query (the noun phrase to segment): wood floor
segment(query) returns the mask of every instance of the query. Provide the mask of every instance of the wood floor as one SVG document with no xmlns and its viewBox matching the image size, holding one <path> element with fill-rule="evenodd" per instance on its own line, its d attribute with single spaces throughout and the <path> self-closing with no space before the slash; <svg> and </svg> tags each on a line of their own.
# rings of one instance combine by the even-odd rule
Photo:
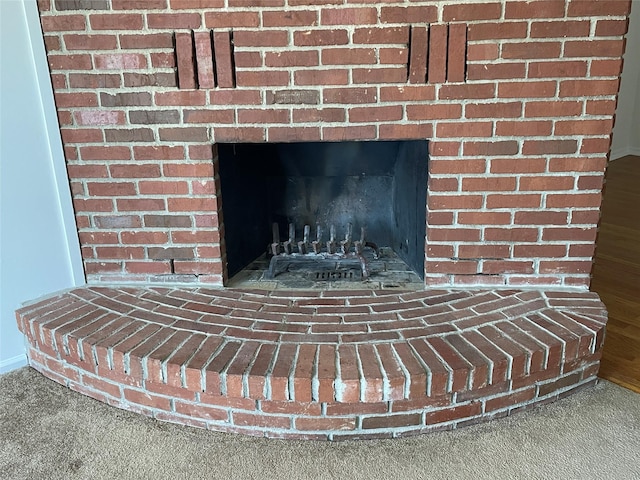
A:
<svg viewBox="0 0 640 480">
<path fill-rule="evenodd" d="M 600 229 L 597 242 L 597 249 L 591 289 L 599 294 L 608 309 L 609 317 L 600 372 L 601 377 L 640 393 L 640 157 L 628 156 L 611 162 L 608 168 Z"/>
</svg>

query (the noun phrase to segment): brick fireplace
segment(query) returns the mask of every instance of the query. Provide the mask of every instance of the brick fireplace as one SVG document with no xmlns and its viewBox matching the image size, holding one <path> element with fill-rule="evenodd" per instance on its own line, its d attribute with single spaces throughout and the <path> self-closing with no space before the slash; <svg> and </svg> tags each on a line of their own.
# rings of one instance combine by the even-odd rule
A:
<svg viewBox="0 0 640 480">
<path fill-rule="evenodd" d="M 230 431 L 309 438 L 353 429 L 353 436 L 399 435 L 488 418 L 549 400 L 595 379 L 606 315 L 595 294 L 587 293 L 631 1 L 561 0 L 472 2 L 264 0 L 256 4 L 242 0 L 38 0 L 88 286 L 19 312 L 19 323 L 31 342 L 31 364 L 55 379 L 103 401 L 165 419 Z M 220 182 L 220 151 L 236 146 L 304 142 L 382 142 L 428 141 L 424 255 L 423 290 L 408 294 L 382 290 L 270 292 L 221 289 L 228 284 L 226 223 L 225 191 Z M 285 348 L 273 331 L 314 334 L 297 340 L 288 360 L 313 359 L 286 376 L 288 388 L 271 398 L 277 388 L 252 368 L 259 363 L 270 376 Z M 100 344 L 113 328 L 124 329 L 122 315 L 159 326 L 148 333 L 153 342 L 116 340 Z M 350 395 L 350 383 L 323 368 L 351 357 L 361 367 L 352 373 L 361 393 Z M 227 318 L 224 328 L 184 327 L 157 334 L 177 322 L 206 322 L 205 313 Z M 188 365 L 206 345 L 212 349 L 195 371 Z M 376 374 L 362 370 L 366 357 L 380 363 Z M 240 384 L 229 383 L 229 365 L 238 367 Z M 217 372 L 209 384 L 204 372 L 220 358 Z M 296 420 L 312 404 L 311 420 Z M 293 431 L 281 414 L 293 411 Z M 77 324 L 92 308 L 105 310 Z M 410 381 L 421 368 L 425 384 Z M 339 349 L 342 342 L 358 344 L 353 351 Z M 227 350 L 229 338 L 245 339 Z M 271 324 L 263 330 L 248 320 Z M 256 413 L 265 402 L 269 413 Z M 443 314 L 447 326 L 433 318 Z M 518 361 L 526 363 L 516 375 Z"/>
</svg>

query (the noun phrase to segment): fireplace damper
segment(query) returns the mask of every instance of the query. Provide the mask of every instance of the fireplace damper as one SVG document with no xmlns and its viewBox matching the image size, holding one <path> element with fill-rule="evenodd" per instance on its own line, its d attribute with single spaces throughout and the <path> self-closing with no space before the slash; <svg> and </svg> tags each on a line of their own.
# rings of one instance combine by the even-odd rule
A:
<svg viewBox="0 0 640 480">
<path fill-rule="evenodd" d="M 271 277 L 283 271 L 310 269 L 317 280 L 348 279 L 368 279 L 369 272 L 375 278 L 377 270 L 363 266 L 360 275 L 354 267 L 358 257 L 364 262 L 380 256 L 396 263 L 401 260 L 420 279 L 424 278 L 424 240 L 425 236 L 428 147 L 426 141 L 407 141 L 239 144 L 219 144 L 219 166 L 224 217 L 225 240 L 228 273 L 230 278 L 256 260 L 277 252 L 266 248 L 280 239 L 285 244 L 294 238 L 292 250 L 284 245 L 284 256 L 293 253 L 276 267 L 271 266 Z M 314 240 L 323 243 L 322 256 L 314 253 L 310 243 Z M 352 246 L 341 252 L 340 242 L 350 237 Z M 325 245 L 331 238 L 334 229 L 335 251 Z M 306 243 L 310 246 L 299 248 L 295 239 Z M 323 233 L 319 240 L 317 233 L 318 225 Z M 364 246 L 355 245 L 362 240 Z"/>
</svg>

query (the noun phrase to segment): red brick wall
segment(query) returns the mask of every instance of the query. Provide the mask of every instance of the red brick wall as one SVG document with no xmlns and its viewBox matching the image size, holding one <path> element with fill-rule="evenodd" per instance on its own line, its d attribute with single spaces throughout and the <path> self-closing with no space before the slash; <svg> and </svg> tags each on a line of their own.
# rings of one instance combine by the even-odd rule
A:
<svg viewBox="0 0 640 480">
<path fill-rule="evenodd" d="M 195 281 L 222 284 L 224 274 L 221 205 L 216 196 L 215 142 L 319 141 L 429 138 L 431 151 L 426 249 L 426 284 L 431 285 L 588 285 L 623 51 L 630 1 L 561 0 L 473 2 L 365 1 L 265 0 L 256 8 L 243 0 L 39 0 L 39 4 L 88 281 Z"/>
</svg>

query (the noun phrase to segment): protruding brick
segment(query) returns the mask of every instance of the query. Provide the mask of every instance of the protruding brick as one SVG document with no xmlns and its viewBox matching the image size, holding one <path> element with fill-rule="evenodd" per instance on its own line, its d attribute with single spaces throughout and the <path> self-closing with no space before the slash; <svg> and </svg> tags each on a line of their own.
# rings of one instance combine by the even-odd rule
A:
<svg viewBox="0 0 640 480">
<path fill-rule="evenodd" d="M 409 63 L 409 83 L 423 83 L 426 81 L 427 67 L 428 41 L 428 32 L 427 27 L 413 26 L 411 30 L 410 56 Z"/>
<path fill-rule="evenodd" d="M 442 83 L 446 80 L 447 66 L 447 53 L 448 36 L 449 30 L 447 25 L 440 24 L 436 24 L 430 26 L 429 33 L 429 47 L 428 60 L 427 77 L 429 83 Z"/>
<path fill-rule="evenodd" d="M 180 88 L 185 89 L 193 89 L 196 87 L 195 68 L 194 50 L 192 34 L 190 33 L 179 32 L 175 34 L 177 64 L 178 70 L 178 83 Z"/>
</svg>

